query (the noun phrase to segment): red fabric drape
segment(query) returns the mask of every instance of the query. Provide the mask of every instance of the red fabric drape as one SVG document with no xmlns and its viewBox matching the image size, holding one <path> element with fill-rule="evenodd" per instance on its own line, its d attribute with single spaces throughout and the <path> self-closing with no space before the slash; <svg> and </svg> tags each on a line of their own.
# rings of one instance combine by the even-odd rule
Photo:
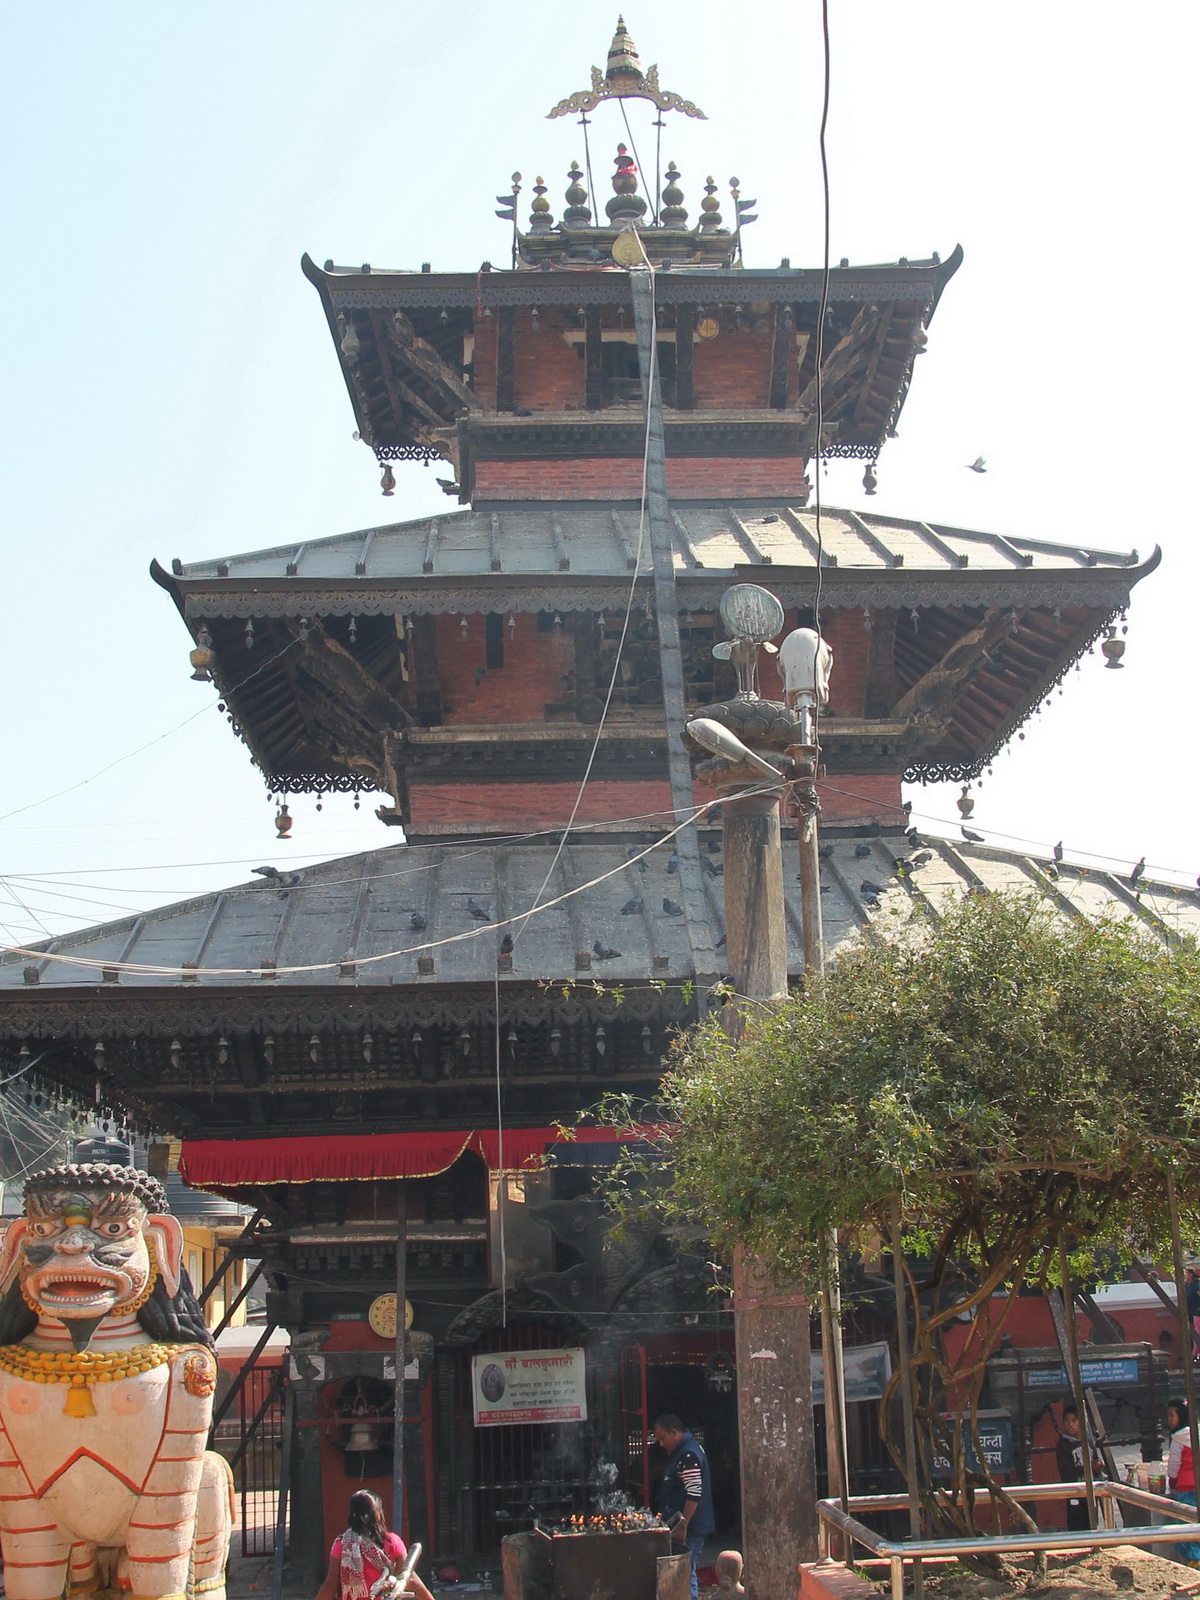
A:
<svg viewBox="0 0 1200 1600">
<path fill-rule="evenodd" d="M 189 1185 L 199 1188 L 235 1188 L 244 1186 L 313 1181 L 413 1178 L 431 1176 L 448 1169 L 468 1148 L 478 1153 L 492 1169 L 500 1165 L 500 1136 L 494 1128 L 346 1136 L 328 1135 L 263 1139 L 184 1141 L 179 1161 L 179 1173 Z M 564 1142 L 557 1127 L 507 1130 L 503 1136 L 503 1165 L 507 1169 L 537 1165 L 548 1145 Z M 611 1142 L 630 1136 L 609 1128 L 583 1128 L 575 1131 L 574 1143 Z"/>
</svg>

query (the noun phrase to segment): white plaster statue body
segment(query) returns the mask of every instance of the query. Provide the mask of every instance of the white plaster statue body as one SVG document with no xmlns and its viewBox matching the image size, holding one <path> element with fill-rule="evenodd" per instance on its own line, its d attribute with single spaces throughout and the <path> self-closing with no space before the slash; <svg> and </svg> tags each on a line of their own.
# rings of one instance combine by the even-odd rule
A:
<svg viewBox="0 0 1200 1600">
<path fill-rule="evenodd" d="M 218 1369 L 208 1336 L 181 1270 L 182 1232 L 155 1180 L 130 1168 L 82 1165 L 37 1175 L 26 1186 L 26 1216 L 9 1226 L 0 1265 L 0 1535 L 8 1600 L 41 1600 L 106 1591 L 125 1600 L 182 1600 L 188 1592 L 222 1600 L 232 1512 L 232 1481 L 225 1459 L 205 1450 Z"/>
</svg>

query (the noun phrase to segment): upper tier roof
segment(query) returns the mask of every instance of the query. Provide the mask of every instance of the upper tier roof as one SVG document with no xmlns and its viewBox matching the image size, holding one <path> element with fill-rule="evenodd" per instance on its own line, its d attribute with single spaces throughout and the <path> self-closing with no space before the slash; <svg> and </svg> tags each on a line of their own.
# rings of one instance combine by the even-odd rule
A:
<svg viewBox="0 0 1200 1600">
<path fill-rule="evenodd" d="M 588 579 L 628 582 L 639 542 L 638 510 L 630 505 L 569 502 L 457 512 L 204 561 L 173 563 L 173 577 L 156 567 L 154 575 L 183 601 L 188 616 L 303 615 L 309 610 L 483 611 L 525 605 L 505 594 L 517 583 L 528 592 L 533 578 L 544 582 L 543 605 L 571 608 L 571 588 Z M 1087 594 L 1090 603 L 1123 604 L 1132 585 L 1157 562 L 1157 551 L 1140 564 L 1137 550 L 1122 552 L 983 532 L 826 506 L 822 512 L 825 600 L 830 605 L 908 605 L 929 601 L 931 580 L 945 588 L 945 601 L 966 605 L 1011 603 L 1055 604 L 1069 593 Z M 701 588 L 719 590 L 743 568 L 759 567 L 758 579 L 781 591 L 804 583 L 803 572 L 816 570 L 816 513 L 811 507 L 676 504 L 676 572 L 699 605 Z M 649 534 L 643 541 L 641 570 L 650 573 Z"/>
</svg>

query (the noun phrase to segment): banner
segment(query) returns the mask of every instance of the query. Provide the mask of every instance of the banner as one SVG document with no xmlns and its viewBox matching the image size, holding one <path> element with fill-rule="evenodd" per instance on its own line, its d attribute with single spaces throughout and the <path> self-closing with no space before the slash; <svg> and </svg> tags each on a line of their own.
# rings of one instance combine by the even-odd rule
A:
<svg viewBox="0 0 1200 1600">
<path fill-rule="evenodd" d="M 863 1345 L 843 1345 L 843 1362 L 846 1399 L 847 1403 L 881 1399 L 892 1370 L 889 1346 L 885 1341 Z M 824 1364 L 822 1355 L 814 1350 L 811 1357 L 812 1391 L 814 1405 L 824 1405 Z"/>
<path fill-rule="evenodd" d="M 583 1348 L 497 1352 L 472 1357 L 472 1382 L 475 1426 L 487 1426 L 580 1421 L 586 1420 L 585 1357 Z"/>
</svg>

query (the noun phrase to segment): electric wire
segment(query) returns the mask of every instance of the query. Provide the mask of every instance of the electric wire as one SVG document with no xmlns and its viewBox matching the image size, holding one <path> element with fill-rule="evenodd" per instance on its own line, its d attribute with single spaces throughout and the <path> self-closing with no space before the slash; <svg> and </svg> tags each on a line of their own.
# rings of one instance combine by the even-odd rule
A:
<svg viewBox="0 0 1200 1600">
<path fill-rule="evenodd" d="M 635 550 L 632 573 L 618 645 L 603 707 L 584 772 L 567 822 L 552 860 L 530 910 L 536 909 L 557 866 L 574 825 L 595 761 L 620 670 L 629 628 L 645 543 L 648 496 L 648 474 L 651 420 L 650 406 L 647 401 L 646 407 L 637 545 Z M 649 367 L 649 383 L 653 386 L 657 361 L 657 310 L 655 306 L 652 316 Z M 648 259 L 639 232 L 634 228 L 632 236 L 637 240 L 653 286 L 654 270 Z M 524 931 L 523 924 L 513 938 L 516 945 Z"/>
<path fill-rule="evenodd" d="M 715 796 L 695 807 L 666 834 L 606 871 L 528 911 L 450 936 L 354 959 L 356 966 L 369 966 L 410 954 L 418 954 L 487 935 L 553 909 L 624 872 L 690 826 L 704 812 L 723 802 Z M 95 970 L 124 971 L 144 976 L 182 974 L 182 966 L 114 961 L 35 949 L 16 945 L 1 945 L 0 950 L 36 961 L 53 962 Z M 187 968 L 188 976 L 261 976 L 261 968 L 196 966 Z M 342 966 L 340 960 L 299 965 L 280 966 L 272 970 L 276 976 L 336 970 Z M 745 790 L 737 798 L 775 792 L 774 786 L 766 785 Z"/>
<path fill-rule="evenodd" d="M 815 630 L 820 636 L 821 628 L 820 614 L 824 566 L 822 500 L 824 409 L 823 372 L 831 271 L 831 212 L 829 172 L 826 139 L 830 101 L 831 57 L 828 0 L 821 0 L 821 19 L 823 42 L 823 88 L 818 140 L 822 189 L 823 240 L 821 288 L 816 333 L 815 401 L 816 421 L 816 437 L 814 457 L 814 501 L 816 545 L 816 589 L 814 603 Z"/>
<path fill-rule="evenodd" d="M 114 768 L 162 742 L 220 703 L 239 691 L 299 642 L 298 638 L 292 640 L 229 690 L 219 692 L 217 698 L 203 706 L 169 729 L 143 744 L 108 763 L 86 778 L 60 790 L 0 815 L 0 823 L 85 787 Z"/>
</svg>

